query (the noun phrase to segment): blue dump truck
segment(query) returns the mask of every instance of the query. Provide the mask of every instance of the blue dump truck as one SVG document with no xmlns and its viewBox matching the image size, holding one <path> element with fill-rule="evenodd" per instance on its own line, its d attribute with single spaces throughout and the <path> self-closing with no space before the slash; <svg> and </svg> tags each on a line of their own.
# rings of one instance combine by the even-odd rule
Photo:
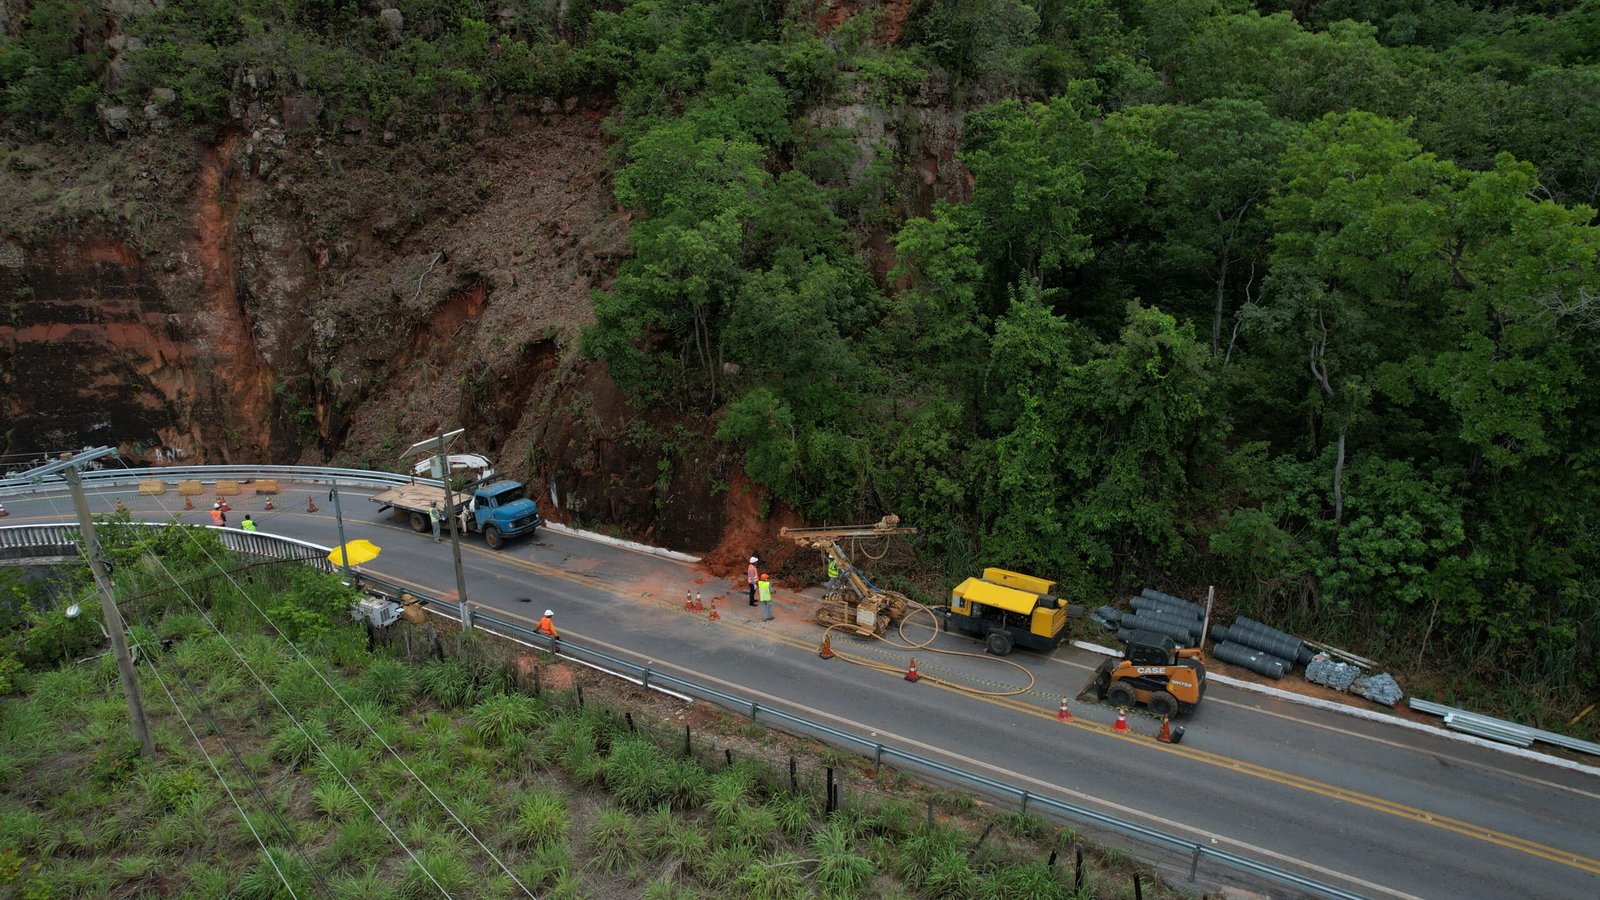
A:
<svg viewBox="0 0 1600 900">
<path fill-rule="evenodd" d="M 491 480 L 486 479 L 465 486 L 452 494 L 458 528 L 464 532 L 481 532 L 489 547 L 500 550 L 508 539 L 531 534 L 543 523 L 536 503 L 527 497 L 524 484 L 506 479 Z M 430 501 L 441 510 L 446 510 L 445 493 L 443 486 L 425 483 L 412 483 L 392 488 L 368 498 L 383 510 L 394 510 L 396 515 L 408 518 L 411 529 L 422 534 L 430 531 Z M 441 526 L 448 531 L 448 522 Z"/>
</svg>

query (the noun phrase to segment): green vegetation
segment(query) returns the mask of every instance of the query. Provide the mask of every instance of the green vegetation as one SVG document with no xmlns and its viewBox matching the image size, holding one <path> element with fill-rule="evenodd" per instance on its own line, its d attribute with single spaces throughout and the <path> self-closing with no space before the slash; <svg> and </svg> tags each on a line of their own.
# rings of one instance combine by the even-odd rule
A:
<svg viewBox="0 0 1600 900">
<path fill-rule="evenodd" d="M 831 31 L 808 18 L 812 6 L 731 0 L 605 0 L 548 6 L 397 0 L 401 25 L 353 3 L 176 0 L 122 23 L 144 46 L 111 48 L 87 0 L 38 0 L 0 51 L 0 80 L 10 128 L 42 134 L 90 124 L 96 102 L 166 102 L 193 122 L 223 122 L 235 100 L 305 98 L 325 129 L 355 114 L 402 134 L 456 135 L 473 117 L 576 93 L 614 97 L 618 202 L 635 211 L 630 256 L 596 306 L 582 345 L 637 403 L 702 421 L 741 450 L 747 474 L 805 517 L 843 521 L 894 511 L 926 531 L 925 558 L 963 576 L 972 561 L 1038 570 L 1091 601 L 1149 582 L 1186 593 L 1217 583 L 1226 606 L 1418 670 L 1448 658 L 1451 681 L 1429 687 L 1442 700 L 1509 708 L 1554 728 L 1600 685 L 1600 534 L 1594 525 L 1600 318 L 1600 2 L 1332 0 L 1323 4 L 920 0 L 902 22 L 868 1 Z M 937 172 L 939 135 L 958 120 L 965 173 Z M 892 271 L 874 272 L 869 245 L 895 249 Z"/>
<path fill-rule="evenodd" d="M 821 765 L 803 744 L 796 779 L 766 751 L 712 745 L 635 709 L 626 715 L 600 705 L 623 697 L 621 684 L 589 679 L 587 704 L 571 691 L 526 695 L 517 689 L 517 647 L 470 640 L 463 656 L 414 664 L 395 654 L 409 644 L 397 623 L 369 654 L 362 630 L 324 600 L 329 591 L 349 595 L 336 578 L 281 564 L 240 567 L 203 531 L 174 526 L 162 544 L 141 549 L 144 565 L 117 570 L 122 589 L 139 597 L 127 603 L 157 754 L 143 759 L 131 739 L 117 671 L 111 658 L 33 664 L 0 709 L 0 892 L 24 898 L 139 895 L 271 898 L 312 893 L 336 897 L 513 896 L 591 896 L 712 897 L 735 891 L 766 898 L 901 896 L 1087 898 L 1126 895 L 1136 865 L 1093 847 L 1080 875 L 1069 861 L 1074 838 L 1029 816 L 996 814 L 924 819 L 904 783 L 880 797 L 874 776 L 840 771 L 842 808 L 824 815 Z M 36 622 L 12 622 L 3 639 L 23 643 L 49 619 L 66 620 L 59 604 L 42 603 Z M 287 617 L 261 605 L 267 596 L 301 613 L 296 643 L 279 631 Z M 131 531 L 106 523 L 124 555 L 134 550 Z M 91 594 L 78 572 L 61 600 Z M 1144 873 L 1146 896 L 1176 896 Z M 175 569 L 175 560 L 204 559 L 194 569 Z M 422 655 L 427 645 L 419 628 L 411 637 Z"/>
</svg>

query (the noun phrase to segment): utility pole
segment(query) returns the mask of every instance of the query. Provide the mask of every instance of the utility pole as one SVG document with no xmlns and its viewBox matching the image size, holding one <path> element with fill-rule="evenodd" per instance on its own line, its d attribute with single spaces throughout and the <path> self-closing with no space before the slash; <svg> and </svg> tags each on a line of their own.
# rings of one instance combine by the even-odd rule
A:
<svg viewBox="0 0 1600 900">
<path fill-rule="evenodd" d="M 22 476 L 37 481 L 58 471 L 69 486 L 78 518 L 84 553 L 89 563 L 100 594 L 103 615 L 118 667 L 129 710 L 133 734 L 140 746 L 141 754 L 147 757 L 154 756 L 155 748 L 146 719 L 141 694 L 110 577 L 101 556 L 94 525 L 81 484 L 79 467 L 93 460 L 117 453 L 114 447 L 88 448 L 71 458 L 30 471 Z"/>
<path fill-rule="evenodd" d="M 336 483 L 330 488 L 330 498 L 335 508 L 338 538 L 340 543 L 340 556 L 344 580 L 348 584 L 352 583 L 348 558 L 348 547 L 346 541 L 338 492 Z"/>
<path fill-rule="evenodd" d="M 445 513 L 449 520 L 455 578 L 460 612 L 461 632 L 463 636 L 472 629 L 472 617 L 464 578 L 459 541 L 457 512 L 454 508 L 448 446 L 464 432 L 463 428 L 447 433 L 441 430 L 436 437 L 414 444 L 401 455 L 402 460 L 431 451 L 435 453 L 437 461 L 434 474 L 443 480 L 446 504 Z"/>
</svg>

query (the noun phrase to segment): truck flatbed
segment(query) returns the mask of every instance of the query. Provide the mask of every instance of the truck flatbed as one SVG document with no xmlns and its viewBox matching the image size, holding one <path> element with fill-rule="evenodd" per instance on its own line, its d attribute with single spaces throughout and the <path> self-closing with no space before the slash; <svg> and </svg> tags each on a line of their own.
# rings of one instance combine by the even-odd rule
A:
<svg viewBox="0 0 1600 900">
<path fill-rule="evenodd" d="M 380 504 L 381 509 L 394 508 L 410 512 L 427 512 L 430 502 L 437 503 L 442 511 L 445 507 L 445 494 L 443 488 L 421 483 L 412 483 L 391 488 L 368 498 L 371 502 Z M 470 496 L 457 493 L 456 497 Z"/>
</svg>

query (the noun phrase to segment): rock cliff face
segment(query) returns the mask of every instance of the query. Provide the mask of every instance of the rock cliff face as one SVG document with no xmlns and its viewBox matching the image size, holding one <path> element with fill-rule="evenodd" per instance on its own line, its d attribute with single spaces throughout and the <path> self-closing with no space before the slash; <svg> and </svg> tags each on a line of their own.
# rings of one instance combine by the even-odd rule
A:
<svg viewBox="0 0 1600 900">
<path fill-rule="evenodd" d="M 169 130 L 111 146 L 86 145 L 49 158 L 36 149 L 13 150 L 0 173 L 0 218 L 11 224 L 0 238 L 0 411 L 6 423 L 0 450 L 18 456 L 112 442 L 133 460 L 159 464 L 173 450 L 187 461 L 336 463 L 394 469 L 399 449 L 442 428 L 466 427 L 471 444 L 534 485 L 553 517 L 596 520 L 676 546 L 710 548 L 722 532 L 724 499 L 710 497 L 708 484 L 729 480 L 731 463 L 703 431 L 678 444 L 675 468 L 652 433 L 672 426 L 631 408 L 599 366 L 578 359 L 577 332 L 590 318 L 589 291 L 608 282 L 626 251 L 627 217 L 612 205 L 602 108 L 551 112 L 487 125 L 480 138 L 418 154 L 352 133 L 342 144 L 286 127 L 258 110 L 247 126 L 197 140 Z"/>
</svg>

